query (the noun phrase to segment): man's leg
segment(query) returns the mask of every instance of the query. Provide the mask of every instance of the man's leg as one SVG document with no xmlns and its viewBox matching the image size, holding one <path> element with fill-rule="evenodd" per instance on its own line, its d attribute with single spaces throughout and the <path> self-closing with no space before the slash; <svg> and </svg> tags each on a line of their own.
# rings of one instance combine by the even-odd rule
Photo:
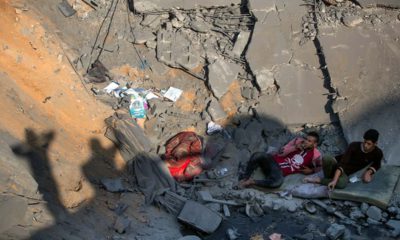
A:
<svg viewBox="0 0 400 240">
<path fill-rule="evenodd" d="M 255 180 L 255 185 L 263 187 L 272 188 L 276 188 L 282 185 L 284 178 L 283 174 L 279 166 L 274 159 L 272 155 L 264 153 L 257 153 L 253 155 L 254 157 L 258 158 L 259 165 L 266 178 L 262 180 Z"/>
<path fill-rule="evenodd" d="M 248 180 L 252 174 L 259 166 L 262 159 L 258 157 L 260 153 L 254 153 L 251 157 L 247 164 L 247 166 L 244 175 L 240 178 Z"/>
<path fill-rule="evenodd" d="M 333 177 L 335 173 L 336 167 L 336 163 L 337 165 L 336 159 L 330 156 L 325 156 L 324 158 L 323 156 L 322 166 L 323 168 L 324 178 L 321 179 L 320 183 L 324 185 L 328 185 L 333 179 Z M 345 188 L 347 186 L 348 180 L 348 176 L 344 173 L 343 172 L 340 176 L 336 185 L 336 188 L 341 189 Z"/>
</svg>

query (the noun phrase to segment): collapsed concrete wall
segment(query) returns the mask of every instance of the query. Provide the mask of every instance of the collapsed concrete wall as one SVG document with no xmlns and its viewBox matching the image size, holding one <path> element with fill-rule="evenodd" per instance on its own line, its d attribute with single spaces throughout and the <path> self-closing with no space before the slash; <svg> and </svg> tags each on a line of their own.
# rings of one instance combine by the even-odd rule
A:
<svg viewBox="0 0 400 240">
<path fill-rule="evenodd" d="M 383 150 L 388 164 L 400 165 L 398 157 L 400 153 L 400 141 L 398 137 L 400 130 L 400 105 L 399 101 L 400 97 L 399 87 L 400 73 L 400 47 L 398 42 L 400 35 L 400 24 L 397 19 L 397 14 L 390 16 L 382 16 L 380 11 L 359 13 L 351 18 L 359 19 L 356 27 L 350 28 L 342 25 L 338 27 L 328 26 L 322 27 L 320 39 L 330 73 L 332 86 L 337 89 L 337 98 L 333 105 L 334 109 L 339 115 L 340 121 L 347 141 L 361 141 L 364 132 L 370 128 L 376 128 L 381 134 L 379 145 Z"/>
</svg>

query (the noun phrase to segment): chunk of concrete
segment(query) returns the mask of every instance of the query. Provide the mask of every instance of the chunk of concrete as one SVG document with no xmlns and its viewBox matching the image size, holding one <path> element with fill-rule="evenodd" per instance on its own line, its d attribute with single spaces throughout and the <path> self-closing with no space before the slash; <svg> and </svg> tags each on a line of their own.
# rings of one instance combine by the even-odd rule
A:
<svg viewBox="0 0 400 240">
<path fill-rule="evenodd" d="M 346 228 L 344 225 L 340 225 L 335 223 L 328 228 L 326 232 L 326 236 L 331 240 L 335 240 L 342 236 L 345 232 Z"/>
<path fill-rule="evenodd" d="M 320 72 L 308 70 L 298 66 L 284 64 L 279 67 L 275 76 L 276 83 L 279 87 L 279 92 L 275 96 L 265 95 L 260 97 L 260 103 L 257 109 L 258 113 L 275 119 L 280 122 L 290 125 L 296 125 L 308 123 L 319 124 L 330 123 L 330 117 L 325 109 L 327 102 L 327 98 L 324 94 L 328 91 L 324 86 L 323 78 Z"/>
<path fill-rule="evenodd" d="M 116 220 L 114 226 L 114 230 L 118 233 L 123 234 L 121 233 L 125 233 L 126 229 L 130 226 L 131 220 L 129 220 L 129 218 L 121 216 L 118 216 Z"/>
<path fill-rule="evenodd" d="M 362 23 L 363 21 L 363 19 L 359 16 L 344 16 L 342 20 L 343 24 L 347 26 L 348 27 L 354 27 Z"/>
<path fill-rule="evenodd" d="M 257 84 L 262 92 L 263 92 L 274 87 L 275 87 L 275 81 L 273 72 L 266 69 L 262 69 L 261 71 L 256 71 L 255 73 L 255 77 Z"/>
<path fill-rule="evenodd" d="M 143 13 L 151 11 L 160 10 L 165 10 L 173 8 L 188 9 L 194 9 L 198 7 L 206 7 L 206 8 L 222 6 L 228 6 L 232 4 L 239 4 L 242 2 L 239 0 L 232 0 L 228 2 L 225 0 L 184 0 L 186 1 L 178 0 L 134 0 L 134 6 L 135 10 L 139 13 Z"/>
<path fill-rule="evenodd" d="M 397 0 L 357 0 L 357 3 L 361 5 L 360 6 L 364 8 L 380 6 L 381 7 L 399 8 L 400 8 L 400 2 Z"/>
<path fill-rule="evenodd" d="M 338 89 L 340 96 L 346 98 L 348 106 L 351 106 L 351 111 L 345 111 L 339 112 L 339 117 L 345 138 L 349 142 L 361 140 L 364 132 L 370 128 L 376 128 L 381 134 L 379 145 L 383 151 L 388 164 L 400 165 L 400 139 L 397 135 L 400 131 L 400 98 L 399 83 L 393 79 L 400 79 L 400 49 L 398 43 L 393 39 L 399 36 L 399 32 L 393 24 L 389 23 L 381 28 L 379 32 L 365 27 L 352 28 L 340 27 L 333 35 L 325 30 L 321 30 L 320 40 L 328 66 L 331 78 L 332 86 Z"/>
<path fill-rule="evenodd" d="M 208 66 L 208 84 L 215 97 L 219 99 L 227 92 L 229 87 L 237 77 L 240 70 L 240 66 L 236 64 L 226 61 L 223 59 L 218 59 L 213 63 Z"/>
<path fill-rule="evenodd" d="M 27 202 L 24 198 L 20 197 L 5 195 L 0 195 L 0 215 L 2 216 L 0 219 L 0 233 L 4 232 L 8 229 L 12 227 L 22 223 L 24 217 L 28 207 L 28 203 Z"/>
<path fill-rule="evenodd" d="M 251 32 L 245 31 L 241 31 L 238 35 L 233 48 L 232 51 L 233 55 L 238 58 L 241 56 L 249 40 Z"/>
<path fill-rule="evenodd" d="M 366 214 L 368 217 L 377 221 L 380 221 L 382 218 L 382 212 L 379 208 L 375 206 L 372 206 L 367 210 Z"/>
<path fill-rule="evenodd" d="M 139 28 L 141 29 L 134 29 L 134 40 L 135 44 L 143 44 L 147 42 L 148 41 L 155 40 L 156 38 L 156 37 L 151 30 L 147 29 Z"/>
<path fill-rule="evenodd" d="M 217 121 L 225 119 L 227 116 L 226 112 L 223 109 L 219 102 L 215 100 L 211 100 L 207 108 L 207 111 L 208 113 L 211 117 L 213 121 Z"/>
<path fill-rule="evenodd" d="M 185 204 L 178 217 L 178 219 L 184 223 L 189 225 L 197 229 L 206 233 L 211 233 L 215 231 L 218 227 L 222 221 L 222 217 L 217 213 L 211 210 L 205 206 L 199 203 L 188 200 Z"/>
</svg>

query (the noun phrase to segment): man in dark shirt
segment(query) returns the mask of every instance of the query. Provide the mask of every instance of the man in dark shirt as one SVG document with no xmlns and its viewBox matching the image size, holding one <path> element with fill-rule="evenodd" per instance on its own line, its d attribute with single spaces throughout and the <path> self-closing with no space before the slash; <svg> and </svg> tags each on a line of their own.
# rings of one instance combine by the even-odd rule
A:
<svg viewBox="0 0 400 240">
<path fill-rule="evenodd" d="M 323 168 L 324 178 L 305 178 L 305 182 L 318 183 L 325 185 L 332 191 L 335 187 L 340 188 L 346 188 L 348 181 L 348 176 L 364 168 L 369 165 L 369 166 L 363 174 L 362 179 L 365 183 L 369 183 L 372 179 L 377 170 L 381 167 L 381 162 L 383 158 L 382 150 L 377 145 L 379 135 L 378 131 L 374 129 L 370 129 L 363 134 L 364 142 L 352 142 L 348 147 L 345 153 L 335 158 L 328 156 L 324 157 L 322 162 Z"/>
</svg>

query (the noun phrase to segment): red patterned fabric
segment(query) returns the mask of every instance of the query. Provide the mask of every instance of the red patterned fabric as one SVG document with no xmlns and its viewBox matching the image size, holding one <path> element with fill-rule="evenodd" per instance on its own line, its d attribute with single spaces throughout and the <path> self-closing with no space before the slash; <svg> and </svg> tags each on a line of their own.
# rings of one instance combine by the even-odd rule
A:
<svg viewBox="0 0 400 240">
<path fill-rule="evenodd" d="M 181 132 L 176 135 L 166 142 L 166 149 L 165 158 L 168 165 L 169 170 L 172 176 L 178 181 L 187 181 L 191 180 L 196 176 L 200 174 L 203 170 L 203 160 L 201 156 L 202 152 L 202 142 L 200 138 L 193 132 Z"/>
</svg>

